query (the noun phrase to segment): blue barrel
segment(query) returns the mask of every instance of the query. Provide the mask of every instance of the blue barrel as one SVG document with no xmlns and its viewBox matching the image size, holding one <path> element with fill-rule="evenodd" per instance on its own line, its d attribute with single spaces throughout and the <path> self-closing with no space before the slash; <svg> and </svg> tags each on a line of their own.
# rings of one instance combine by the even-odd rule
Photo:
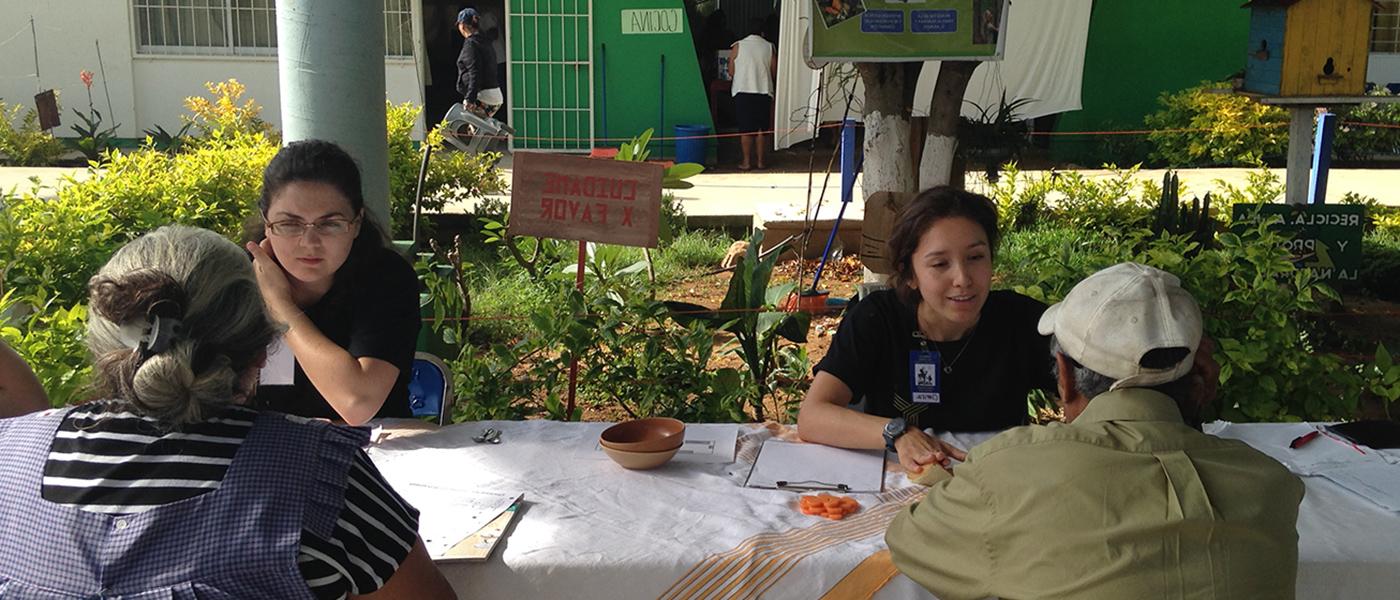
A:
<svg viewBox="0 0 1400 600">
<path fill-rule="evenodd" d="M 678 124 L 674 126 L 675 136 L 682 139 L 676 139 L 676 155 L 675 159 L 677 163 L 697 163 L 702 164 L 706 163 L 707 140 L 704 136 L 709 135 L 710 129 L 707 125 L 694 125 Z"/>
</svg>

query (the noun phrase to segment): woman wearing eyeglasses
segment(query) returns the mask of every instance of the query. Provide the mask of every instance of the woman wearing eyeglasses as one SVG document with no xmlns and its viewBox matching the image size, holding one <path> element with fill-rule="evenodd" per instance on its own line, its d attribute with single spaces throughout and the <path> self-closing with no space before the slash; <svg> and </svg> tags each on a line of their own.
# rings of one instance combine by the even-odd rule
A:
<svg viewBox="0 0 1400 600">
<path fill-rule="evenodd" d="M 326 418 L 357 425 L 376 417 L 411 417 L 407 390 L 420 322 L 417 278 L 410 264 L 387 247 L 379 227 L 365 213 L 359 170 L 351 156 L 331 142 L 311 140 L 292 143 L 280 150 L 265 169 L 259 208 L 263 219 L 262 240 L 248 243 L 262 296 L 273 319 L 287 326 L 279 350 L 274 343 L 256 397 L 261 406 L 302 416 Z M 288 349 L 295 359 L 291 369 L 278 368 Z M 291 373 L 280 380 L 276 372 Z"/>
</svg>

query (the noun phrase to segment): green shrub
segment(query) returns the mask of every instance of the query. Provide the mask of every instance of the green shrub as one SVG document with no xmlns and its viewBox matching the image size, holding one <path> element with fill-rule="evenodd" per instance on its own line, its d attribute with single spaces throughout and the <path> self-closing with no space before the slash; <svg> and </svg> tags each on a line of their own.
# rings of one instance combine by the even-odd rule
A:
<svg viewBox="0 0 1400 600">
<path fill-rule="evenodd" d="M 1085 231 L 1123 231 L 1150 224 L 1153 215 L 1152 211 L 1160 195 L 1160 188 L 1152 180 L 1138 180 L 1139 166 L 1123 168 L 1108 164 L 1109 177 L 1088 177 L 1077 171 L 1043 173 L 1033 177 L 1022 172 L 1016 164 L 1008 164 L 988 195 L 998 206 L 1000 227 L 1006 232 L 1033 228 L 1042 223 L 1066 225 Z"/>
<path fill-rule="evenodd" d="M 1373 233 L 1363 238 L 1362 249 L 1362 263 L 1358 277 L 1358 282 L 1373 294 L 1379 298 L 1394 302 L 1400 302 L 1400 230 L 1390 230 Z"/>
<path fill-rule="evenodd" d="M 1149 129 L 1157 130 L 1147 136 L 1154 147 L 1152 156 L 1174 167 L 1199 166 L 1237 166 L 1260 165 L 1267 158 L 1281 156 L 1286 150 L 1288 113 L 1281 108 L 1265 105 L 1241 95 L 1232 93 L 1228 85 L 1203 82 L 1197 86 L 1176 92 L 1164 92 L 1159 98 L 1160 110 L 1145 116 L 1145 122 Z"/>
<path fill-rule="evenodd" d="M 439 125 L 429 130 L 423 143 L 433 147 L 423 188 L 421 209 L 424 213 L 439 211 L 450 202 L 457 202 L 503 191 L 504 183 L 494 166 L 500 159 L 499 153 L 469 154 L 452 150 L 445 145 Z M 422 108 L 409 102 L 397 105 L 387 103 L 387 118 L 390 190 L 390 216 L 393 224 L 392 231 L 394 239 L 410 239 L 412 231 L 413 208 L 421 162 L 421 145 L 410 137 Z M 428 224 L 420 221 L 420 229 Z M 426 232 L 420 232 L 420 240 Z"/>
<path fill-rule="evenodd" d="M 46 131 L 39 129 L 37 113 L 32 109 L 25 110 L 21 105 L 9 106 L 0 101 L 0 154 L 5 155 L 5 164 L 17 166 L 48 166 L 57 161 L 66 151 L 61 141 Z"/>
<path fill-rule="evenodd" d="M 16 297 L 11 293 L 0 294 L 0 337 L 27 361 L 55 406 L 61 406 L 82 397 L 90 379 L 91 370 L 84 342 L 87 311 L 84 304 L 65 306 L 39 296 Z"/>
<path fill-rule="evenodd" d="M 1285 192 L 1285 186 L 1281 179 L 1267 168 L 1259 168 L 1248 173 L 1246 186 L 1240 188 L 1218 179 L 1214 181 L 1218 188 L 1212 196 L 1215 217 L 1226 224 L 1233 219 L 1233 206 L 1237 204 L 1266 204 L 1282 202 Z"/>
<path fill-rule="evenodd" d="M 1369 102 L 1355 106 L 1338 110 L 1338 117 L 1345 122 L 1390 125 L 1391 127 L 1372 127 L 1348 125 L 1344 123 L 1339 124 L 1333 146 L 1334 157 L 1345 160 L 1366 160 L 1382 155 L 1391 155 L 1400 154 L 1400 104 Z M 1392 95 L 1384 88 L 1380 88 L 1368 95 L 1385 97 Z"/>
<path fill-rule="evenodd" d="M 1305 315 L 1318 310 L 1318 296 L 1336 297 L 1332 290 L 1311 277 L 1310 271 L 1295 269 L 1279 235 L 1262 224 L 1241 234 L 1228 233 L 1218 236 L 1217 247 L 1204 250 L 1184 236 L 1159 236 L 1142 229 L 1120 239 L 1074 243 L 1079 230 L 1057 233 L 1040 232 L 1010 236 L 1013 248 L 1020 243 L 1028 247 L 1027 259 L 1009 269 L 1023 269 L 1022 265 L 1035 265 L 1031 272 L 1007 278 L 1012 281 L 1033 281 L 1013 286 L 1016 290 L 1049 303 L 1060 300 L 1074 284 L 1098 269 L 1128 259 L 1175 273 L 1200 304 L 1205 320 L 1205 332 L 1216 340 L 1221 371 L 1219 417 L 1236 421 L 1286 421 L 1344 419 L 1353 416 L 1361 383 L 1355 370 L 1347 368 L 1337 356 L 1319 353 L 1310 343 L 1310 334 L 1301 324 Z"/>
</svg>

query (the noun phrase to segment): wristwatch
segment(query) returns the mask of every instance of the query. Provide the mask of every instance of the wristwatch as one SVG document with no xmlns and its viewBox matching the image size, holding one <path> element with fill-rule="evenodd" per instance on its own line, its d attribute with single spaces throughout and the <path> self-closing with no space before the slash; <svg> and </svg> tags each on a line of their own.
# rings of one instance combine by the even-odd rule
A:
<svg viewBox="0 0 1400 600">
<path fill-rule="evenodd" d="M 897 452 L 895 445 L 895 441 L 907 431 L 908 426 L 906 420 L 901 417 L 896 417 L 888 421 L 884 428 L 882 434 L 886 445 L 886 449 L 891 452 Z"/>
</svg>

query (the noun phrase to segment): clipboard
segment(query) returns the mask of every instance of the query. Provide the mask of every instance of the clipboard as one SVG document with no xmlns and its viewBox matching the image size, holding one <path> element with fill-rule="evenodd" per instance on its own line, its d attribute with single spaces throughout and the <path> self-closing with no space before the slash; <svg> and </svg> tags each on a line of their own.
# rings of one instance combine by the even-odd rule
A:
<svg viewBox="0 0 1400 600">
<path fill-rule="evenodd" d="M 501 540 L 507 536 L 507 531 L 519 513 L 520 501 L 518 500 L 494 519 L 449 549 L 434 560 L 440 562 L 482 562 L 488 560 L 494 550 Z"/>
<path fill-rule="evenodd" d="M 851 450 L 810 443 L 789 442 L 776 439 L 767 439 L 763 445 L 745 483 L 745 487 L 797 491 L 831 491 L 845 493 L 877 493 L 883 491 L 884 469 L 884 450 Z"/>
</svg>

